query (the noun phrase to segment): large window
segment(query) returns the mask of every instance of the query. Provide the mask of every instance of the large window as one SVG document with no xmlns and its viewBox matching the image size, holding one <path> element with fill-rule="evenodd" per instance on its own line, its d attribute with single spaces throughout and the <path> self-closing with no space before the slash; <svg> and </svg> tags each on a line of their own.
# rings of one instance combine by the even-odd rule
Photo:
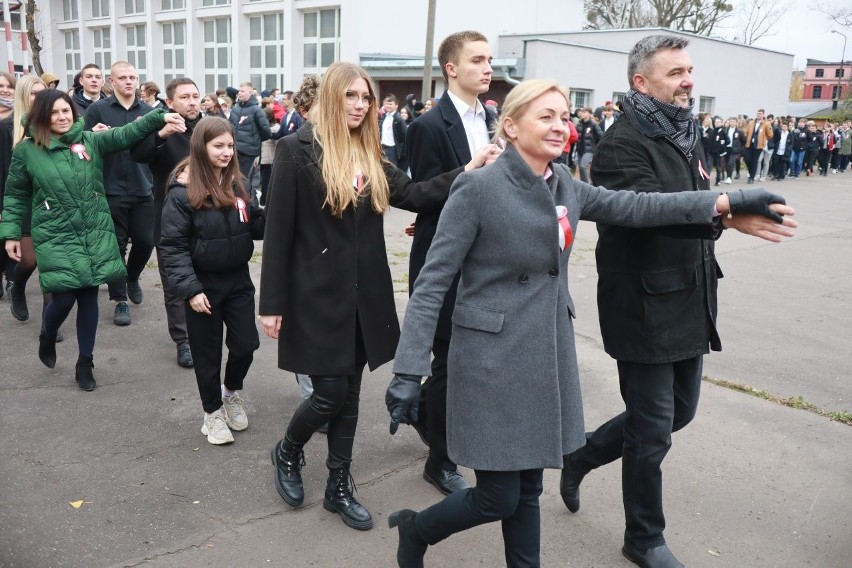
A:
<svg viewBox="0 0 852 568">
<path fill-rule="evenodd" d="M 230 0 L 203 0 L 203 6 L 209 6 L 228 5 L 231 3 Z"/>
<path fill-rule="evenodd" d="M 840 97 L 841 87 L 838 85 L 833 85 L 832 88 L 832 99 L 839 99 Z"/>
<path fill-rule="evenodd" d="M 145 0 L 125 0 L 125 14 L 145 14 Z"/>
<path fill-rule="evenodd" d="M 340 9 L 336 8 L 303 13 L 303 35 L 304 39 L 303 66 L 306 73 L 314 73 L 321 72 L 339 58 L 340 44 Z"/>
<path fill-rule="evenodd" d="M 80 45 L 80 39 L 78 30 L 64 31 L 64 42 L 66 62 L 67 82 L 68 85 L 73 85 L 74 74 L 82 68 Z"/>
<path fill-rule="evenodd" d="M 265 89 L 276 87 L 283 90 L 284 25 L 282 12 L 250 18 L 250 81 L 259 91 Z"/>
<path fill-rule="evenodd" d="M 626 94 L 627 93 L 621 92 L 613 92 L 611 100 L 613 106 L 617 103 L 623 101 Z"/>
<path fill-rule="evenodd" d="M 146 24 L 126 26 L 127 61 L 135 67 L 137 72 L 139 83 L 143 82 L 147 80 L 147 57 L 146 34 Z"/>
<path fill-rule="evenodd" d="M 226 87 L 232 84 L 231 79 L 231 19 L 227 18 L 220 18 L 204 20 L 204 42 L 205 92 L 212 92 L 221 87 Z"/>
<path fill-rule="evenodd" d="M 591 102 L 592 91 L 581 89 L 573 89 L 569 89 L 569 97 L 572 108 L 575 112 L 586 106 L 590 106 Z"/>
<path fill-rule="evenodd" d="M 841 69 L 839 68 L 834 70 L 834 77 L 836 78 L 840 78 L 845 76 L 845 73 L 846 69 Z"/>
<path fill-rule="evenodd" d="M 163 50 L 164 59 L 163 62 L 163 77 L 166 84 L 176 77 L 181 77 L 185 76 L 185 38 L 186 26 L 185 22 L 171 22 L 162 24 Z"/>
<path fill-rule="evenodd" d="M 815 76 L 816 78 L 820 78 L 824 77 L 824 69 L 820 68 L 819 68 L 815 70 Z"/>
<path fill-rule="evenodd" d="M 185 9 L 185 0 L 161 0 L 161 10 L 170 10 Z"/>
<path fill-rule="evenodd" d="M 699 97 L 699 107 L 698 112 L 703 113 L 708 113 L 713 114 L 715 105 L 715 97 L 705 97 L 701 96 L 703 97 Z"/>
<path fill-rule="evenodd" d="M 813 87 L 813 98 L 816 99 L 821 99 L 822 97 L 822 86 L 818 85 Z"/>
<path fill-rule="evenodd" d="M 92 18 L 102 18 L 109 17 L 110 13 L 110 0 L 92 0 Z"/>
<path fill-rule="evenodd" d="M 78 12 L 78 4 L 77 0 L 63 0 L 63 21 L 75 21 L 79 19 Z"/>
<path fill-rule="evenodd" d="M 102 69 L 107 70 L 111 67 L 112 63 L 111 36 L 111 31 L 109 27 L 97 28 L 93 30 L 94 62 Z"/>
</svg>

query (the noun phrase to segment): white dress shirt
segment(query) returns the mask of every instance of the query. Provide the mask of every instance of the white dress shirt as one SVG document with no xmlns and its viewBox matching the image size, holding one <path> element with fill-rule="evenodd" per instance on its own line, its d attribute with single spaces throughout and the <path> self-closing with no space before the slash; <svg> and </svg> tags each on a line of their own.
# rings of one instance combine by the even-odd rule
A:
<svg viewBox="0 0 852 568">
<path fill-rule="evenodd" d="M 471 156 L 472 158 L 478 149 L 490 143 L 490 137 L 487 126 L 485 109 L 481 102 L 477 99 L 475 104 L 475 108 L 469 106 L 468 104 L 448 90 L 448 96 L 458 112 L 461 118 L 466 135 Z"/>
</svg>

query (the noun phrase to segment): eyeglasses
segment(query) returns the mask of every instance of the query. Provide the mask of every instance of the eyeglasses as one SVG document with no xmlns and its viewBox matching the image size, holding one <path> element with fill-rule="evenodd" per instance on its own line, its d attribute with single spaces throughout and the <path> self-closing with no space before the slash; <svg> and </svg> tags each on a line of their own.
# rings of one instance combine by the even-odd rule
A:
<svg viewBox="0 0 852 568">
<path fill-rule="evenodd" d="M 374 101 L 376 98 L 369 94 L 361 95 L 357 93 L 350 91 L 345 92 L 345 98 L 348 103 L 354 105 L 360 100 L 365 107 L 369 107 Z"/>
</svg>

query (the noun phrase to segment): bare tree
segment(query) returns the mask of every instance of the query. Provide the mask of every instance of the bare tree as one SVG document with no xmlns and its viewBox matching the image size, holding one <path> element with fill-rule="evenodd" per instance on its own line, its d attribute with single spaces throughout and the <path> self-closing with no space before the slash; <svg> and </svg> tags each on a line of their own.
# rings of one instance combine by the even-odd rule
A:
<svg viewBox="0 0 852 568">
<path fill-rule="evenodd" d="M 852 6 L 843 5 L 847 3 L 842 0 L 838 2 L 822 1 L 816 3 L 817 9 L 821 12 L 832 22 L 838 26 L 844 28 L 852 28 Z"/>
<path fill-rule="evenodd" d="M 804 72 L 799 70 L 793 70 L 791 78 L 791 82 L 789 90 L 789 101 L 800 101 L 803 99 L 804 85 Z"/>
<path fill-rule="evenodd" d="M 42 49 L 40 41 L 40 34 L 36 31 L 35 20 L 38 9 L 35 0 L 26 0 L 26 26 L 27 34 L 32 60 L 32 64 L 36 75 L 41 76 L 44 72 L 42 66 L 40 57 Z"/>
<path fill-rule="evenodd" d="M 584 0 L 584 8 L 587 19 L 587 29 L 610 29 L 658 26 L 707 36 L 711 35 L 720 22 L 729 16 L 734 7 L 723 0 Z"/>
<path fill-rule="evenodd" d="M 734 39 L 746 45 L 752 45 L 762 38 L 770 36 L 775 34 L 774 28 L 779 19 L 784 15 L 791 5 L 791 0 L 744 0 L 738 7 L 735 14 L 740 22 L 739 31 Z"/>
</svg>

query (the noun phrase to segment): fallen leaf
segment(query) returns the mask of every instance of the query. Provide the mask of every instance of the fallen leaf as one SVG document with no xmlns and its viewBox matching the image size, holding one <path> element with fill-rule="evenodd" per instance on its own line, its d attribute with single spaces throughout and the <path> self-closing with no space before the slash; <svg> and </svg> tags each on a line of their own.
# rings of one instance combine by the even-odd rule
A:
<svg viewBox="0 0 852 568">
<path fill-rule="evenodd" d="M 199 448 L 198 447 L 194 447 L 193 449 L 192 447 L 192 451 L 199 451 Z"/>
<path fill-rule="evenodd" d="M 69 502 L 69 503 L 73 508 L 78 509 L 84 504 L 91 504 L 92 502 L 81 500 L 76 500 L 78 501 Z"/>
<path fill-rule="evenodd" d="M 717 557 L 720 557 L 720 552 L 716 550 L 711 549 L 707 552 L 712 556 Z"/>
<path fill-rule="evenodd" d="M 194 504 L 198 504 L 201 502 L 197 500 L 192 502 Z"/>
</svg>

